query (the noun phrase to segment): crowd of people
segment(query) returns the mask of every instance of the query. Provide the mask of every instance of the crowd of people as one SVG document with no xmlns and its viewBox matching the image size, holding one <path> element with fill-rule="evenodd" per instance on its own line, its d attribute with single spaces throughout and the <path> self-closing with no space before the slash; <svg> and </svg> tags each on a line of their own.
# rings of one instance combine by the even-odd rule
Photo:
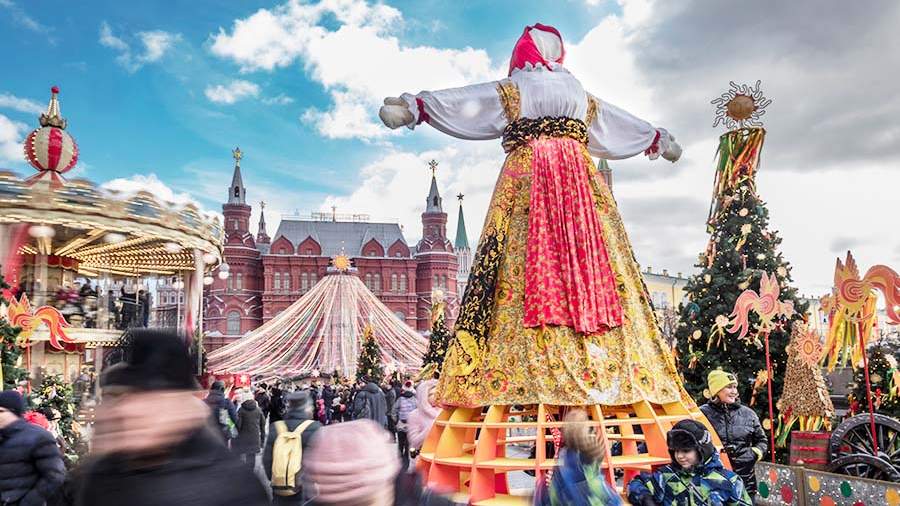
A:
<svg viewBox="0 0 900 506">
<path fill-rule="evenodd" d="M 105 295 L 98 285 L 89 278 L 80 278 L 73 283 L 61 285 L 53 292 L 47 294 L 47 303 L 60 311 L 71 326 L 85 328 L 105 328 L 122 330 L 138 327 L 146 328 L 149 324 L 153 302 L 149 288 L 136 286 L 129 283 L 119 283 L 107 289 Z M 41 290 L 39 283 L 30 284 L 23 281 L 10 292 L 14 297 L 26 295 L 31 299 Z M 105 310 L 100 312 L 101 304 L 105 305 Z"/>
<path fill-rule="evenodd" d="M 423 486 L 411 463 L 440 409 L 434 401 L 435 379 L 394 381 L 383 385 L 364 379 L 351 386 L 326 380 L 294 388 L 261 384 L 253 392 L 248 388 L 232 390 L 219 380 L 200 396 L 184 341 L 175 335 L 145 330 L 136 332 L 129 360 L 106 369 L 101 376 L 102 401 L 98 408 L 89 455 L 75 468 L 67 471 L 54 438 L 46 430 L 23 419 L 24 402 L 19 392 L 0 392 L 0 505 L 100 505 L 128 503 L 133 506 L 172 504 L 199 505 L 453 505 L 453 500 Z M 696 504 L 750 505 L 754 489 L 753 466 L 767 450 L 766 439 L 755 413 L 738 402 L 736 377 L 722 370 L 709 373 L 709 402 L 701 408 L 718 434 L 735 472 L 725 469 L 706 426 L 690 419 L 677 423 L 667 435 L 671 463 L 630 481 L 625 492 L 630 503 L 641 506 Z M 538 484 L 534 497 L 535 505 L 568 505 L 621 504 L 622 498 L 605 482 L 602 470 L 604 451 L 585 424 L 565 424 L 559 464 L 549 483 Z M 566 422 L 584 421 L 585 412 L 571 411 Z"/>
</svg>

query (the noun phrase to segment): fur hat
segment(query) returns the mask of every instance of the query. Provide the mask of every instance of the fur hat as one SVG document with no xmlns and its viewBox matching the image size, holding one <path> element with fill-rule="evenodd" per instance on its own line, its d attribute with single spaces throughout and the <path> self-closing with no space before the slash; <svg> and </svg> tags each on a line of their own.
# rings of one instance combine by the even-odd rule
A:
<svg viewBox="0 0 900 506">
<path fill-rule="evenodd" d="M 700 463 L 706 462 L 715 452 L 715 448 L 712 443 L 711 435 L 708 429 L 701 423 L 691 419 L 678 421 L 667 434 L 667 444 L 673 463 L 675 450 L 695 450 L 698 452 Z"/>
</svg>

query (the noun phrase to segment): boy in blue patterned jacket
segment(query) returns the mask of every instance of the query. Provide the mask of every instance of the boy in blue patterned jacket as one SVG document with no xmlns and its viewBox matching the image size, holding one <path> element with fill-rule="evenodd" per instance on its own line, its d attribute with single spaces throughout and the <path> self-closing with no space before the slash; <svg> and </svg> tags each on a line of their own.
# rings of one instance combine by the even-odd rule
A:
<svg viewBox="0 0 900 506">
<path fill-rule="evenodd" d="M 733 472 L 724 468 L 714 447 L 711 442 L 711 437 L 705 426 L 694 420 L 681 420 L 667 433 L 667 442 L 672 463 L 652 473 L 642 473 L 630 482 L 628 488 L 628 500 L 636 506 L 751 506 L 752 502 L 740 477 Z"/>
</svg>

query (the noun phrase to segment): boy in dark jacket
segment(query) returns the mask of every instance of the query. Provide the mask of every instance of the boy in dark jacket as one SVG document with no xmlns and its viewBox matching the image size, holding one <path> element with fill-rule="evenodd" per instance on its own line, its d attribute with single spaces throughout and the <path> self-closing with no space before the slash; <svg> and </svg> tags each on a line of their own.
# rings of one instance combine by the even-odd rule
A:
<svg viewBox="0 0 900 506">
<path fill-rule="evenodd" d="M 636 506 L 690 506 L 697 505 L 720 506 L 751 506 L 752 502 L 739 476 L 723 467 L 715 448 L 711 442 L 711 435 L 704 425 L 694 420 L 681 420 L 667 433 L 667 442 L 672 462 L 653 473 L 644 472 L 628 483 L 628 498 L 630 503 Z"/>
<path fill-rule="evenodd" d="M 62 484 L 65 478 L 65 469 L 60 452 L 52 435 L 44 429 L 21 419 L 25 407 L 23 398 L 17 391 L 2 391 L 0 395 L 0 504 L 6 504 L 22 506 L 43 506 Z"/>
</svg>

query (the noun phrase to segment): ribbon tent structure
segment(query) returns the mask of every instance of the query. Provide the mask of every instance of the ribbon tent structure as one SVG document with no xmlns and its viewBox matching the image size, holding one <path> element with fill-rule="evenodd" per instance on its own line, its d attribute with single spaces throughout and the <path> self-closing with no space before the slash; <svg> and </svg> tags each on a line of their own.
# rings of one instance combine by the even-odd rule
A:
<svg viewBox="0 0 900 506">
<path fill-rule="evenodd" d="M 214 374 L 246 374 L 259 379 L 289 378 L 313 374 L 317 371 L 328 374 L 336 372 L 343 377 L 354 377 L 364 329 L 370 325 L 382 352 L 382 361 L 388 369 L 413 372 L 419 368 L 427 346 L 427 340 L 396 317 L 364 284 L 355 273 L 345 256 L 337 256 L 326 276 L 307 293 L 275 317 L 239 340 L 208 354 L 208 370 Z"/>
</svg>

